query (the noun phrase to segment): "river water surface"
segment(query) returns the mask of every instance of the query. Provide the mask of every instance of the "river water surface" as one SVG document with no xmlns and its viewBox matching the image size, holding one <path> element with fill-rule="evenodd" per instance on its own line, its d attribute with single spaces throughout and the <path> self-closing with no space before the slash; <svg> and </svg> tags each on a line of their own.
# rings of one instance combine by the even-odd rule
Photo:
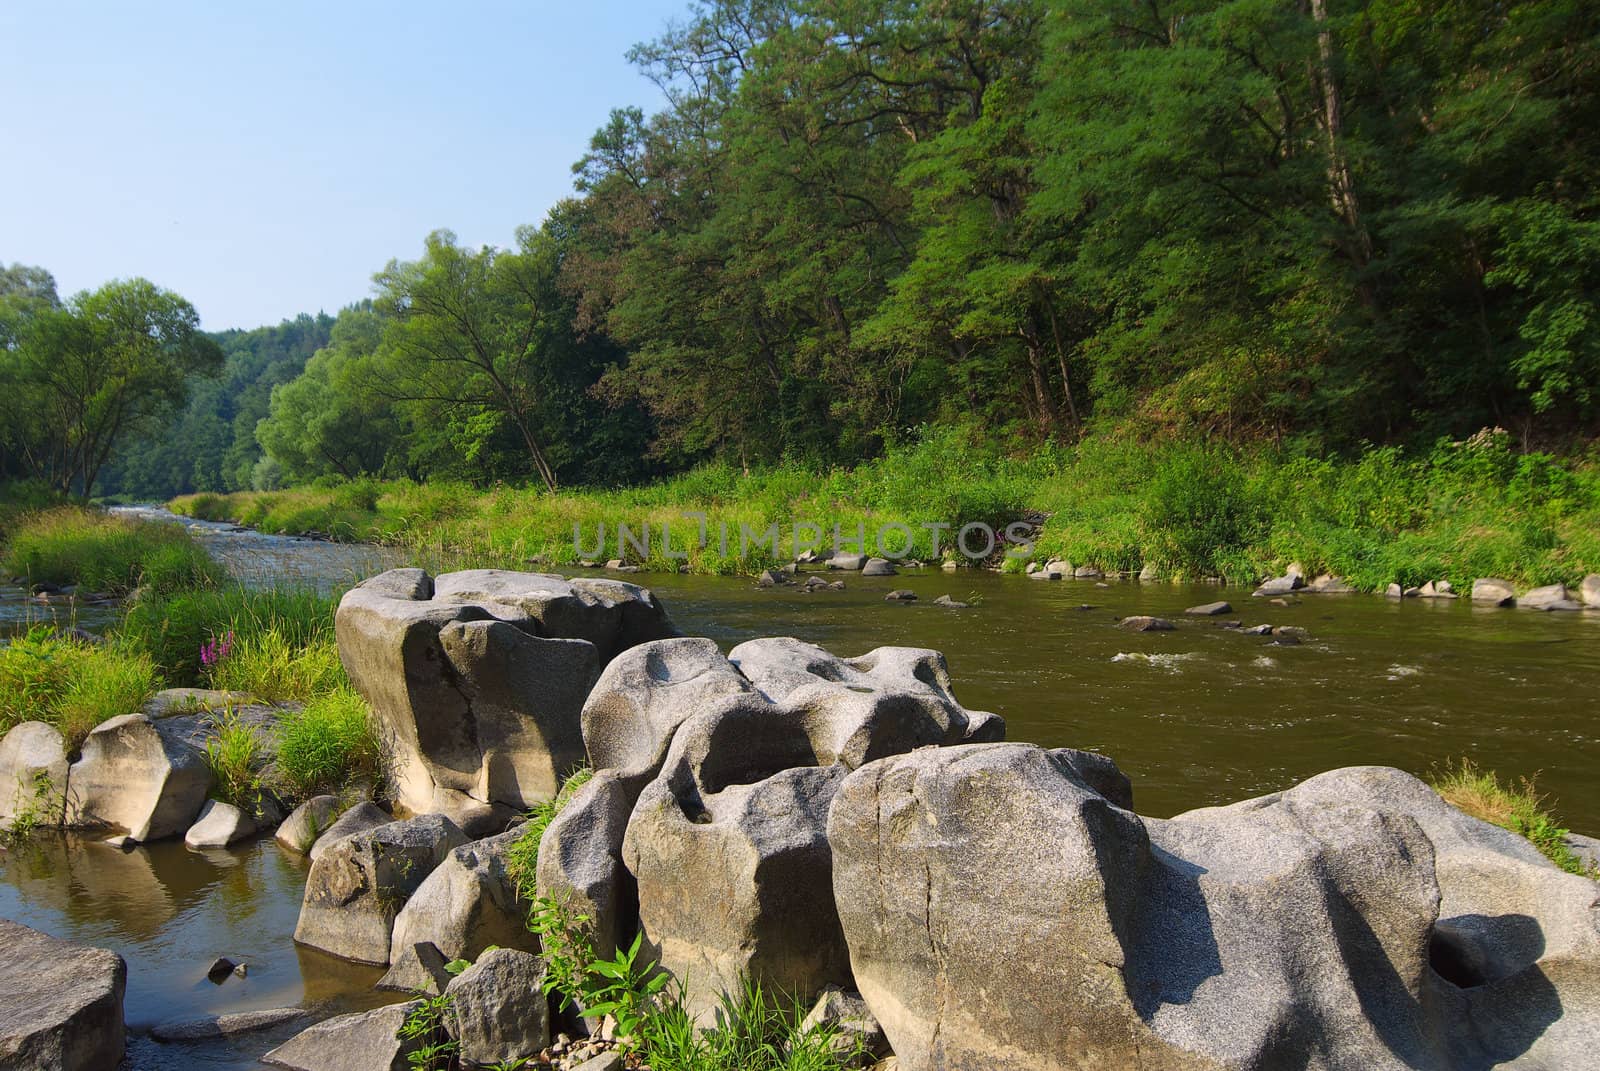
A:
<svg viewBox="0 0 1600 1071">
<path fill-rule="evenodd" d="M 1137 810 L 1157 817 L 1277 790 L 1333 766 L 1388 764 L 1419 774 L 1463 756 L 1513 777 L 1533 776 L 1574 830 L 1600 833 L 1600 612 L 1554 614 L 1473 607 L 1464 601 L 1389 600 L 1368 595 L 1292 597 L 1281 604 L 1217 586 L 1029 580 L 967 569 L 953 575 L 929 569 L 881 579 L 842 573 L 848 590 L 806 594 L 797 588 L 757 589 L 749 579 L 647 574 L 627 577 L 656 591 L 683 633 L 710 636 L 725 647 L 759 636 L 794 635 L 850 657 L 880 645 L 931 647 L 945 652 L 960 701 L 1004 716 L 1009 739 L 1103 751 L 1133 780 Z M 301 1003 L 349 1007 L 370 1005 L 370 973 L 295 947 L 291 939 L 305 866 L 268 840 L 231 852 L 197 856 L 178 844 L 156 845 L 123 856 L 99 845 L 61 844 L 3 857 L 0 914 L 67 938 L 115 948 L 131 961 L 127 1017 L 134 1026 L 178 1016 Z M 140 515 L 185 524 L 247 585 L 313 585 L 329 591 L 405 559 L 402 551 L 269 536 L 141 508 Z M 172 1048 L 141 1041 L 142 1066 L 252 1067 L 260 1042 L 173 1057 Z M 204 980 L 205 966 L 218 954 L 256 958 L 261 972 L 214 987 Z M 1292 647 L 1220 627 L 1227 621 L 1299 626 L 1307 637 Z M 1174 632 L 1128 633 L 1115 620 L 1135 613 L 1165 616 L 1179 623 Z M 1184 607 L 1222 598 L 1237 612 L 1218 619 L 1185 619 Z M 974 604 L 963 611 L 933 605 L 942 593 Z M 884 602 L 895 587 L 917 592 L 916 603 Z"/>
</svg>

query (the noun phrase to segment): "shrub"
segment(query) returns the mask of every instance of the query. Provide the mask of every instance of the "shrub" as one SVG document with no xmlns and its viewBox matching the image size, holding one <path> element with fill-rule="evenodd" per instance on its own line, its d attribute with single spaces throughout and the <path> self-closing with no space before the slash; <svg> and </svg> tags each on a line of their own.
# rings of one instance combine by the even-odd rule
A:
<svg viewBox="0 0 1600 1071">
<path fill-rule="evenodd" d="M 1220 451 L 1201 449 L 1178 450 L 1161 467 L 1150 490 L 1148 521 L 1152 532 L 1165 542 L 1170 566 L 1204 575 L 1227 575 L 1228 568 L 1236 571 L 1232 579 L 1254 580 L 1255 576 L 1239 577 L 1239 554 L 1265 535 L 1265 513 L 1252 493 L 1245 472 L 1234 457 Z"/>
<path fill-rule="evenodd" d="M 366 702 L 351 688 L 343 687 L 310 699 L 302 710 L 286 715 L 277 725 L 276 777 L 289 796 L 299 800 L 324 792 L 336 793 L 358 778 L 379 776 L 380 748 L 370 722 L 370 714 Z"/>
</svg>

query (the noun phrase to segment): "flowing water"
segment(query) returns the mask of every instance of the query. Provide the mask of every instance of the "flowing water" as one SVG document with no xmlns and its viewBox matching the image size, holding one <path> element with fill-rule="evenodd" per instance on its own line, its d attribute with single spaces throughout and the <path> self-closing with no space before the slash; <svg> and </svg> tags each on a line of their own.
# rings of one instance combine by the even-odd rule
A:
<svg viewBox="0 0 1600 1071">
<path fill-rule="evenodd" d="M 848 589 L 807 594 L 796 587 L 757 589 L 748 579 L 670 575 L 628 576 L 658 592 L 682 632 L 710 636 L 725 647 L 759 636 L 792 635 L 848 656 L 882 645 L 930 647 L 945 652 L 960 701 L 1005 716 L 1010 739 L 1104 751 L 1131 777 L 1139 811 L 1159 816 L 1281 789 L 1326 768 L 1357 764 L 1393 765 L 1419 774 L 1463 756 L 1513 777 L 1533 776 L 1574 830 L 1600 833 L 1600 612 L 1553 614 L 1474 607 L 1464 601 L 1389 600 L 1368 595 L 1300 596 L 1277 602 L 1214 586 L 1031 580 L 974 571 L 917 571 L 883 579 L 842 573 Z M 387 999 L 368 991 L 375 973 L 293 946 L 304 864 L 267 840 L 226 853 L 191 854 L 180 844 L 152 845 L 124 854 L 99 844 L 63 840 L 0 856 L 0 913 L 62 937 L 115 948 L 130 961 L 127 1019 L 136 1029 L 164 1019 L 299 1003 L 328 1010 L 362 1007 Z M 186 524 L 245 584 L 338 587 L 406 559 L 402 551 L 270 536 L 140 508 L 138 515 Z M 293 1027 L 227 1044 L 184 1049 L 138 1039 L 134 1066 L 255 1067 L 253 1057 Z M 1294 647 L 1220 627 L 1227 621 L 1299 626 L 1307 636 Z M 250 976 L 213 987 L 203 976 L 212 957 L 223 954 L 252 963 Z M 1135 613 L 1167 616 L 1180 626 L 1173 632 L 1128 633 L 1115 620 Z M 1232 602 L 1237 613 L 1216 619 L 1185 619 L 1183 608 L 1221 598 Z M 961 611 L 933 605 L 941 593 L 974 604 Z M 884 602 L 895 587 L 917 592 L 916 603 Z"/>
</svg>

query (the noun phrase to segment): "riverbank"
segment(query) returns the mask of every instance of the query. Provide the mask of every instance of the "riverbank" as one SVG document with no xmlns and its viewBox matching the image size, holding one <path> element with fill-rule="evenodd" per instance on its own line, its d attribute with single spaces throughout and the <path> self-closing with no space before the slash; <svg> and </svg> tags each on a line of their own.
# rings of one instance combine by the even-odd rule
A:
<svg viewBox="0 0 1600 1071">
<path fill-rule="evenodd" d="M 1381 447 L 1351 460 L 1316 459 L 1266 451 L 1242 453 L 1184 443 L 1153 444 L 1108 437 L 1016 455 L 998 454 L 948 428 L 858 467 L 818 472 L 796 464 L 751 472 L 713 464 L 659 483 L 619 490 L 572 489 L 561 492 L 370 480 L 275 491 L 183 496 L 170 504 L 174 512 L 276 532 L 403 545 L 434 561 L 469 560 L 517 568 L 623 558 L 648 570 L 749 575 L 789 559 L 796 533 L 829 546 L 836 531 L 846 543 L 865 535 L 865 552 L 969 564 L 953 541 L 963 525 L 981 524 L 1000 534 L 1013 521 L 1031 524 L 1032 559 L 1060 558 L 1112 573 L 1148 571 L 1168 580 L 1217 576 L 1242 585 L 1280 574 L 1290 564 L 1343 577 L 1359 590 L 1378 592 L 1445 579 L 1463 591 L 1478 577 L 1501 577 L 1524 587 L 1577 580 L 1600 569 L 1600 459 L 1515 453 L 1503 432 L 1441 445 L 1423 457 Z M 1022 570 L 1021 555 L 1004 560 L 1003 568 Z M 982 534 L 973 534 L 967 549 L 982 549 Z M 623 547 L 620 524 L 636 539 Z"/>
</svg>

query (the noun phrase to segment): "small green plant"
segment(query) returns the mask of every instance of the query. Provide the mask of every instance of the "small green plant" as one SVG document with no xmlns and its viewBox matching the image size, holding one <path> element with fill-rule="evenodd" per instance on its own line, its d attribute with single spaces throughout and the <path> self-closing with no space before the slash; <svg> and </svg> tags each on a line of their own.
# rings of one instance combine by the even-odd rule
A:
<svg viewBox="0 0 1600 1071">
<path fill-rule="evenodd" d="M 1428 781 L 1444 800 L 1465 813 L 1522 835 L 1557 866 L 1570 873 L 1600 878 L 1600 874 L 1585 866 L 1566 844 L 1569 832 L 1547 808 L 1544 796 L 1538 792 L 1534 778 L 1524 778 L 1516 785 L 1503 784 L 1495 772 L 1479 768 L 1470 759 L 1462 758 L 1459 762 L 1433 774 Z"/>
<path fill-rule="evenodd" d="M 276 729 L 277 744 L 275 767 L 281 785 L 292 798 L 302 799 L 324 792 L 337 792 L 357 776 L 378 776 L 380 764 L 380 748 L 370 722 L 368 705 L 352 688 L 344 687 L 309 699 L 302 710 L 284 715 Z"/>
<path fill-rule="evenodd" d="M 449 1038 L 444 1026 L 444 1020 L 451 1002 L 449 995 L 431 996 L 421 991 L 414 995 L 418 1005 L 410 1011 L 397 1032 L 398 1038 L 411 1044 L 411 1049 L 407 1054 L 408 1065 L 418 1071 L 452 1071 L 459 1066 L 459 1043 Z"/>
<path fill-rule="evenodd" d="M 512 844 L 507 856 L 507 870 L 519 898 L 525 903 L 532 905 L 536 899 L 537 865 L 539 844 L 550 823 L 568 804 L 580 788 L 591 780 L 594 773 L 593 768 L 581 767 L 569 774 L 553 799 L 535 804 L 527 813 L 528 829 Z"/>
<path fill-rule="evenodd" d="M 215 780 L 214 794 L 220 801 L 231 804 L 252 815 L 258 815 L 261 804 L 261 770 L 265 755 L 265 744 L 259 728 L 245 721 L 233 708 L 229 707 L 211 719 L 211 728 L 205 743 L 206 758 Z"/>
<path fill-rule="evenodd" d="M 8 841 L 19 841 L 25 839 L 41 824 L 48 821 L 53 811 L 58 819 L 61 799 L 47 770 L 36 770 L 30 781 L 19 777 L 13 802 L 14 810 L 9 824 L 4 831 L 4 839 Z"/>
</svg>

